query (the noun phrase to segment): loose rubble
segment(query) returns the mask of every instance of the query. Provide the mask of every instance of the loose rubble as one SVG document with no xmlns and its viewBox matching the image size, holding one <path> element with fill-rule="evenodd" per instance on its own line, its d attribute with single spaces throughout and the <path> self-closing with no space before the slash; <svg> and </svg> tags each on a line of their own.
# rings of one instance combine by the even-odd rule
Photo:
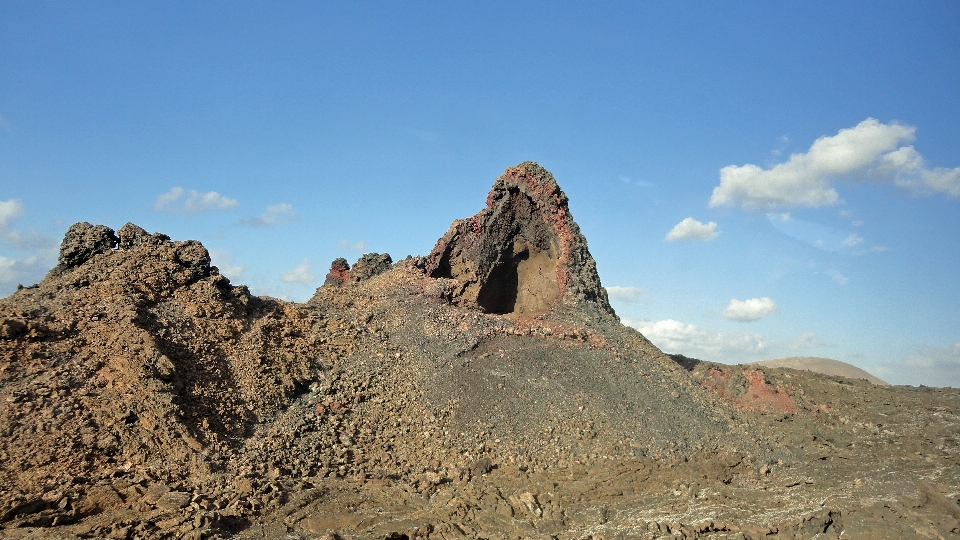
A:
<svg viewBox="0 0 960 540">
<path fill-rule="evenodd" d="M 302 305 L 258 296 L 222 276 L 199 241 L 176 241 L 128 223 L 117 230 L 81 222 L 69 228 L 56 266 L 39 285 L 22 288 L 0 304 L 0 536 L 23 538 L 717 538 L 945 538 L 960 534 L 960 390 L 892 387 L 780 368 L 734 367 L 667 357 L 639 333 L 618 323 L 586 245 L 552 176 L 534 163 L 523 163 L 497 179 L 484 211 L 454 224 L 429 256 L 393 261 L 388 254 L 366 254 L 351 267 L 344 259 L 335 260 L 323 286 Z"/>
</svg>

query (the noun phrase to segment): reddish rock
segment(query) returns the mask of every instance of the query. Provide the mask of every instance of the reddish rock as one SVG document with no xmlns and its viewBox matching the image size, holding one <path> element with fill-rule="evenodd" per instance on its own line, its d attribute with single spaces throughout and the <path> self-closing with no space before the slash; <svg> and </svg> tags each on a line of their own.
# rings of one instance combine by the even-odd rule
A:
<svg viewBox="0 0 960 540">
<path fill-rule="evenodd" d="M 792 414 L 797 412 L 796 402 L 783 388 L 776 388 L 767 381 L 763 371 L 755 368 L 721 370 L 716 368 L 710 368 L 702 378 L 701 383 L 715 392 L 723 399 L 731 403 L 738 409 L 749 412 L 787 413 Z"/>
<path fill-rule="evenodd" d="M 586 309 L 596 314 L 613 315 L 585 239 L 569 212 L 568 200 L 551 174 L 534 162 L 526 162 L 506 170 L 496 181 L 487 198 L 487 207 L 471 218 L 455 221 L 427 258 L 426 271 L 430 277 L 452 279 L 457 281 L 450 299 L 459 305 L 489 313 L 522 316 L 540 315 L 560 307 Z"/>
<path fill-rule="evenodd" d="M 337 258 L 332 262 L 331 267 L 326 277 L 323 286 L 341 286 L 349 282 L 350 278 L 350 267 L 345 258 Z"/>
</svg>

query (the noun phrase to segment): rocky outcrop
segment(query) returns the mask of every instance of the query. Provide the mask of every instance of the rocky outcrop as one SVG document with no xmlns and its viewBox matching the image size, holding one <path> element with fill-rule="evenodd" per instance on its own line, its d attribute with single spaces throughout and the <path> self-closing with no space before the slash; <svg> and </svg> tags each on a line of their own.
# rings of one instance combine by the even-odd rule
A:
<svg viewBox="0 0 960 540">
<path fill-rule="evenodd" d="M 118 240 L 112 229 L 102 225 L 92 225 L 86 222 L 81 222 L 73 225 L 69 228 L 61 244 L 58 262 L 57 270 L 66 271 L 79 266 L 96 255 L 108 252 L 116 247 Z"/>
<path fill-rule="evenodd" d="M 369 253 L 362 256 L 351 268 L 345 258 L 337 258 L 332 262 L 330 270 L 325 279 L 324 286 L 342 286 L 349 283 L 357 283 L 388 271 L 392 266 L 393 262 L 390 254 Z"/>
<path fill-rule="evenodd" d="M 517 316 L 538 316 L 559 307 L 586 310 L 607 315 L 613 314 L 585 239 L 570 214 L 567 198 L 550 173 L 534 162 L 526 162 L 506 170 L 496 181 L 487 198 L 487 206 L 472 218 L 456 221 L 437 243 L 426 262 L 426 271 L 430 277 L 451 279 L 457 282 L 450 298 L 459 305 L 489 313 Z"/>
<path fill-rule="evenodd" d="M 350 281 L 350 267 L 345 258 L 337 258 L 332 263 L 329 271 L 325 278 L 323 286 L 330 287 L 342 286 Z"/>
<path fill-rule="evenodd" d="M 394 264 L 387 254 L 366 254 L 352 266 L 340 258 L 312 299 L 302 304 L 255 296 L 220 275 L 203 246 L 126 224 L 117 231 L 80 222 L 64 238 L 59 266 L 41 282 L 0 300 L 0 529 L 4 538 L 422 538 L 760 538 L 915 537 L 918 530 L 943 539 L 957 532 L 959 390 L 887 387 L 806 372 L 713 365 L 680 356 L 675 363 L 612 315 L 584 241 L 553 178 L 534 163 L 511 169 L 496 182 L 485 210 L 453 226 L 428 259 L 412 257 Z M 936 477 L 938 484 L 921 487 L 917 505 L 915 479 Z"/>
<path fill-rule="evenodd" d="M 356 262 L 351 270 L 351 280 L 355 282 L 362 281 L 383 273 L 390 269 L 392 264 L 392 257 L 388 254 L 370 253 L 364 255 Z"/>
</svg>

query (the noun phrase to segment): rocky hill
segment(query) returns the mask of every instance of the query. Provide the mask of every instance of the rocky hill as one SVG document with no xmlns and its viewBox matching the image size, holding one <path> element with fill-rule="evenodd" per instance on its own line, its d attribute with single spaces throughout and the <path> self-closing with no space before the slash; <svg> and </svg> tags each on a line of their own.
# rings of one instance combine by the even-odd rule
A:
<svg viewBox="0 0 960 540">
<path fill-rule="evenodd" d="M 324 284 L 302 305 L 254 295 L 220 275 L 203 246 L 125 224 L 118 230 L 78 222 L 67 231 L 57 265 L 43 281 L 0 301 L 0 533 L 3 537 L 217 538 L 645 538 L 672 537 L 750 538 L 853 534 L 886 522 L 886 531 L 914 531 L 932 538 L 960 531 L 957 422 L 960 399 L 956 391 L 882 389 L 840 378 L 700 363 L 690 372 L 619 321 L 608 302 L 593 259 L 553 176 L 530 161 L 508 170 L 495 182 L 483 211 L 453 224 L 429 255 L 395 262 L 387 254 L 367 254 L 353 265 L 336 259 Z M 887 460 L 894 464 L 876 481 L 868 475 Z"/>
<path fill-rule="evenodd" d="M 888 383 L 862 369 L 847 363 L 827 358 L 811 357 L 787 357 L 756 362 L 758 365 L 772 367 L 781 367 L 801 370 L 805 370 L 828 375 L 835 375 L 853 379 L 864 379 L 879 385 L 888 386 Z"/>
</svg>

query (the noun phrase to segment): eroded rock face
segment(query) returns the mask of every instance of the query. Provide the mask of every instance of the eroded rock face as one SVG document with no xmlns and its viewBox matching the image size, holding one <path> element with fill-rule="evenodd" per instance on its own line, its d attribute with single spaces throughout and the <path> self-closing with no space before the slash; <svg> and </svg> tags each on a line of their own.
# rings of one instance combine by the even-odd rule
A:
<svg viewBox="0 0 960 540">
<path fill-rule="evenodd" d="M 345 258 L 336 258 L 332 263 L 323 285 L 337 287 L 352 283 L 360 282 L 388 271 L 392 267 L 393 261 L 389 254 L 369 253 L 363 255 L 351 268 Z"/>
<path fill-rule="evenodd" d="M 79 266 L 96 255 L 111 251 L 117 244 L 118 240 L 113 230 L 103 225 L 92 225 L 87 222 L 81 222 L 73 225 L 69 228 L 61 244 L 58 262 L 58 269 L 65 271 Z"/>
<path fill-rule="evenodd" d="M 526 162 L 507 170 L 495 183 L 488 196 L 486 208 L 471 218 L 456 221 L 438 242 L 426 261 L 426 271 L 430 277 L 457 280 L 452 300 L 460 305 L 490 313 L 520 316 L 540 315 L 560 306 L 590 308 L 604 314 L 614 314 L 598 276 L 595 262 L 588 250 L 586 241 L 569 212 L 568 200 L 550 173 L 534 162 Z"/>
<path fill-rule="evenodd" d="M 389 254 L 369 253 L 362 256 L 354 265 L 350 273 L 352 281 L 357 282 L 370 278 L 383 273 L 390 269 L 393 261 Z"/>
<path fill-rule="evenodd" d="M 331 267 L 325 278 L 323 286 L 341 286 L 349 282 L 350 276 L 350 266 L 346 259 L 342 258 L 337 258 L 331 263 Z"/>
</svg>

